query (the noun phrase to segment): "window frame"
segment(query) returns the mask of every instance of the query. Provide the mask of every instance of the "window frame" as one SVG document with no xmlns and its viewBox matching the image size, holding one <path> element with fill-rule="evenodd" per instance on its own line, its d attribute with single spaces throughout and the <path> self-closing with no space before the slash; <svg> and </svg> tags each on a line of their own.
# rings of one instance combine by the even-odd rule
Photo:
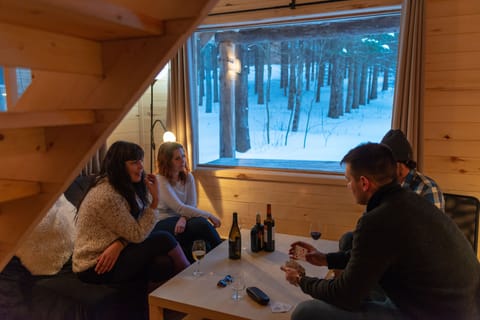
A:
<svg viewBox="0 0 480 320">
<path fill-rule="evenodd" d="M 265 162 L 276 161 L 268 159 L 246 159 L 240 158 L 228 159 L 229 164 L 217 164 L 223 160 L 218 159 L 209 164 L 204 163 L 200 164 L 198 151 L 199 145 L 198 113 L 196 107 L 197 97 L 190 92 L 192 103 L 192 118 L 194 122 L 192 126 L 195 139 L 194 139 L 192 168 L 196 174 L 212 176 L 222 178 L 230 178 L 234 177 L 238 179 L 267 181 L 296 182 L 301 181 L 306 183 L 344 185 L 344 170 L 339 161 L 309 161 L 309 166 L 293 168 L 280 165 L 273 167 L 264 165 Z M 212 23 L 212 19 L 207 19 L 209 24 L 200 25 L 196 31 L 203 31 L 216 30 L 221 28 L 230 29 L 241 27 L 253 26 L 257 27 L 281 24 L 302 23 L 312 21 L 342 19 L 395 13 L 401 15 L 401 1 L 391 1 L 399 4 L 383 5 L 379 4 L 372 7 L 355 10 L 332 12 L 320 12 L 313 14 L 272 18 L 257 20 L 241 20 L 231 23 Z M 281 160 L 280 162 L 303 164 L 307 161 L 299 160 Z M 243 165 L 247 162 L 252 163 L 259 162 L 256 166 Z M 324 169 L 326 162 L 330 162 L 328 171 Z M 190 80 L 191 87 L 196 84 L 195 80 Z M 190 71 L 197 70 L 192 63 Z M 320 169 L 311 169 L 317 164 Z M 397 55 L 397 62 L 401 56 Z M 339 169 L 332 169 L 336 165 Z"/>
</svg>

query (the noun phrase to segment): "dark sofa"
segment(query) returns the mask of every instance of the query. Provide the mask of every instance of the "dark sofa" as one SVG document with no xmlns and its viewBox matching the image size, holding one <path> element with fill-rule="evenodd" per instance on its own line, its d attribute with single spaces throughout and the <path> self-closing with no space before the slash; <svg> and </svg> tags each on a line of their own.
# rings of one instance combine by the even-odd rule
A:
<svg viewBox="0 0 480 320">
<path fill-rule="evenodd" d="M 23 266 L 17 257 L 13 257 L 0 274 L 0 320 L 28 320 L 32 319 L 45 320 L 66 319 L 70 320 L 121 319 L 148 319 L 147 284 L 139 282 L 119 285 L 101 285 L 82 283 L 71 270 L 71 260 L 65 264 L 60 272 L 52 276 L 34 276 Z M 77 207 L 93 177 L 79 176 L 65 192 L 66 198 Z M 173 265 L 169 257 L 165 256 L 162 262 L 165 272 L 165 280 L 172 276 Z"/>
</svg>

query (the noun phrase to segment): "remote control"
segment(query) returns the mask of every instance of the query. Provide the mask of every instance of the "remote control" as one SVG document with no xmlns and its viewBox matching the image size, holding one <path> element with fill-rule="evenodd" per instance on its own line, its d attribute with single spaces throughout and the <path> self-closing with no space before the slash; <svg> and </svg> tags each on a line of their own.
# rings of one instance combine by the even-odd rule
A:
<svg viewBox="0 0 480 320">
<path fill-rule="evenodd" d="M 270 300 L 267 294 L 263 292 L 263 291 L 256 287 L 247 287 L 246 290 L 247 293 L 253 300 L 262 305 L 266 305 L 268 304 Z"/>
</svg>

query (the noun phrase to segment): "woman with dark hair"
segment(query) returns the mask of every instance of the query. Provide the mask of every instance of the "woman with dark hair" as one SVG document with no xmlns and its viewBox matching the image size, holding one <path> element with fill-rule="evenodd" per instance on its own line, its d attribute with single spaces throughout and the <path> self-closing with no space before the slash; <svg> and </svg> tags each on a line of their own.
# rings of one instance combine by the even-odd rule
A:
<svg viewBox="0 0 480 320">
<path fill-rule="evenodd" d="M 93 283 L 117 283 L 128 282 L 143 279 L 147 281 L 155 282 L 164 279 L 165 270 L 160 270 L 156 261 L 160 257 L 167 255 L 171 258 L 174 268 L 173 272 L 177 273 L 190 265 L 174 237 L 167 232 L 157 231 L 151 232 L 159 218 L 159 213 L 157 208 L 159 199 L 159 184 L 155 176 L 151 174 L 145 176 L 143 164 L 144 153 L 140 146 L 133 143 L 118 141 L 111 145 L 102 164 L 101 174 L 93 184 L 80 204 L 76 220 L 76 229 L 77 234 L 74 246 L 73 261 L 73 270 L 82 281 Z"/>
<path fill-rule="evenodd" d="M 158 207 L 160 212 L 160 221 L 155 228 L 155 230 L 165 230 L 176 236 L 189 260 L 193 263 L 193 258 L 191 252 L 192 245 L 194 240 L 205 240 L 208 251 L 221 243 L 221 239 L 215 228 L 221 226 L 221 219 L 210 213 L 197 208 L 197 197 L 194 178 L 190 172 L 186 161 L 184 148 L 181 144 L 174 142 L 165 142 L 159 147 L 157 159 L 158 177 L 160 192 L 160 198 Z"/>
</svg>

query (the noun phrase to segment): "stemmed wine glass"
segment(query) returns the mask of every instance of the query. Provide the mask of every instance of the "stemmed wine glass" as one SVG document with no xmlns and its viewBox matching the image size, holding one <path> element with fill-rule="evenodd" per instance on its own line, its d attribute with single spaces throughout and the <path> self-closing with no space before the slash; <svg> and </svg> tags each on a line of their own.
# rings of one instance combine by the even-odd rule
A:
<svg viewBox="0 0 480 320">
<path fill-rule="evenodd" d="M 310 237 L 311 235 L 312 239 L 317 240 L 321 237 L 321 232 L 320 223 L 316 221 L 315 221 L 310 224 Z"/>
<path fill-rule="evenodd" d="M 206 252 L 206 245 L 204 240 L 196 240 L 193 242 L 192 249 L 192 254 L 193 258 L 197 261 L 195 269 L 193 273 L 193 274 L 196 277 L 200 276 L 204 273 L 200 270 L 200 260 L 205 256 Z"/>
</svg>

